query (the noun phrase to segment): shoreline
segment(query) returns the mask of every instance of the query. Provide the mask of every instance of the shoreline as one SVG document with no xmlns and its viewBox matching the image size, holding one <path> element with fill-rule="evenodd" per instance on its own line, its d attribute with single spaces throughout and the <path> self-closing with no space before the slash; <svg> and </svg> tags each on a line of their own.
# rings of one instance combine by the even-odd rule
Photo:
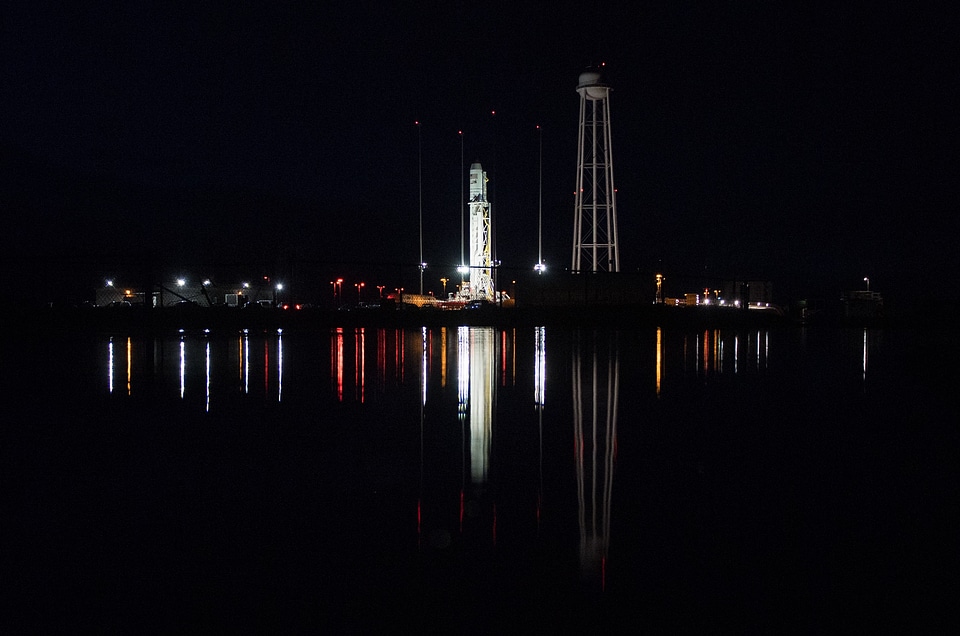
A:
<svg viewBox="0 0 960 636">
<path fill-rule="evenodd" d="M 474 326 L 509 327 L 534 327 L 541 326 L 625 329 L 655 327 L 674 327 L 686 329 L 749 329 L 779 327 L 818 327 L 823 326 L 879 328 L 937 326 L 949 324 L 932 315 L 927 321 L 890 319 L 864 320 L 844 320 L 838 316 L 819 316 L 812 321 L 801 322 L 798 317 L 776 311 L 711 307 L 676 307 L 631 304 L 615 305 L 548 306 L 449 310 L 419 309 L 415 307 L 343 310 L 311 308 L 297 310 L 214 307 L 155 308 L 147 311 L 137 307 L 117 308 L 93 307 L 14 309 L 12 325 L 22 331 L 51 332 L 125 331 L 157 335 L 187 331 L 235 332 L 245 330 L 275 330 L 313 331 L 334 328 L 405 328 Z"/>
</svg>

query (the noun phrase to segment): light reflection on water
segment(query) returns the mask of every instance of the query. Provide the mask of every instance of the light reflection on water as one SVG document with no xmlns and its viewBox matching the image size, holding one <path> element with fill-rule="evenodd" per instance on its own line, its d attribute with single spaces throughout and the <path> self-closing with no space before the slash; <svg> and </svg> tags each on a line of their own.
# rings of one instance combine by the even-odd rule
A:
<svg viewBox="0 0 960 636">
<path fill-rule="evenodd" d="M 418 362 L 417 378 L 427 374 L 420 399 L 427 401 L 426 389 L 437 367 L 440 390 L 447 387 L 448 367 L 457 367 L 458 393 L 464 398 L 470 372 L 482 368 L 482 386 L 513 386 L 518 380 L 518 349 L 530 347 L 539 352 L 532 361 L 530 383 L 536 403 L 545 404 L 546 359 L 545 354 L 546 328 L 541 327 L 520 336 L 516 329 L 461 327 L 456 331 L 456 347 L 449 347 L 452 331 L 423 328 L 416 333 L 392 329 L 332 329 L 329 338 L 329 383 L 336 400 L 364 402 L 404 384 L 404 368 L 409 355 Z M 216 380 L 229 369 L 239 381 L 238 391 L 250 395 L 253 380 L 262 380 L 263 393 L 280 402 L 284 394 L 284 336 L 283 332 L 252 334 L 246 331 L 229 341 L 207 334 L 181 334 L 176 342 L 176 366 L 179 397 L 186 398 L 193 378 L 203 378 L 205 396 L 211 399 L 210 391 L 232 385 L 226 377 Z M 692 333 L 666 333 L 659 328 L 650 331 L 652 338 L 652 390 L 657 394 L 670 390 L 671 382 L 690 377 L 707 380 L 727 374 L 744 373 L 744 352 L 752 373 L 767 371 L 772 356 L 770 331 L 732 331 L 710 330 Z M 103 368 L 109 393 L 115 390 L 118 375 L 125 373 L 127 394 L 132 394 L 142 375 L 164 374 L 164 367 L 169 363 L 162 340 L 135 342 L 133 337 L 126 337 L 123 368 L 115 350 L 115 336 L 107 337 Z M 869 330 L 862 331 L 861 378 L 866 380 L 871 342 Z M 153 362 L 159 369 L 148 369 L 135 358 L 149 346 L 154 347 Z M 370 331 L 375 331 L 376 349 L 366 347 Z M 263 365 L 253 363 L 259 350 Z M 376 368 L 375 376 L 369 376 L 368 367 Z M 302 342 L 302 336 L 293 345 L 296 349 Z M 311 356 L 324 351 L 320 347 Z"/>
<path fill-rule="evenodd" d="M 416 394 L 418 429 L 409 436 L 419 439 L 419 479 L 410 506 L 416 550 L 444 550 L 460 544 L 497 547 L 505 530 L 512 541 L 528 518 L 541 541 L 571 523 L 577 530 L 578 577 L 601 592 L 610 586 L 609 568 L 621 554 L 639 551 L 631 528 L 616 524 L 618 504 L 634 510 L 626 484 L 635 486 L 644 465 L 620 465 L 620 441 L 624 428 L 631 439 L 643 431 L 691 425 L 702 415 L 696 392 L 706 387 L 751 387 L 731 405 L 708 403 L 716 423 L 763 395 L 767 377 L 782 387 L 791 368 L 813 354 L 805 331 L 733 330 L 678 331 L 665 328 L 619 332 L 538 328 L 528 329 L 477 327 L 403 329 L 339 328 L 323 334 L 243 333 L 228 337 L 187 333 L 159 342 L 126 337 L 126 361 L 119 360 L 114 336 L 104 340 L 101 363 L 110 399 L 124 399 L 113 392 L 118 374 L 126 373 L 127 396 L 136 396 L 153 376 L 161 390 L 187 404 L 199 395 L 197 410 L 214 415 L 228 402 L 241 397 L 291 408 L 291 417 L 309 417 L 329 405 L 351 408 L 351 427 L 379 427 L 384 407 Z M 878 352 L 880 336 L 865 329 L 850 346 L 860 384 L 867 385 L 869 354 Z M 815 357 L 813 371 L 836 374 L 834 360 L 848 351 L 842 347 L 829 357 Z M 625 576 L 621 568 L 617 584 L 623 587 Z M 556 450 L 573 447 L 572 457 Z"/>
</svg>

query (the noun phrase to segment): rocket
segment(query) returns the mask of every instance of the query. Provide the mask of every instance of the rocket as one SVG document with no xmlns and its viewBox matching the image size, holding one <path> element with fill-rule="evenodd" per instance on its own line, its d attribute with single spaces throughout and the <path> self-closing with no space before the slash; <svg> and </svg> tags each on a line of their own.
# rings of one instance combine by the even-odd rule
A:
<svg viewBox="0 0 960 636">
<path fill-rule="evenodd" d="M 473 162 L 470 168 L 468 201 L 470 217 L 470 299 L 494 300 L 494 288 L 491 269 L 492 264 L 491 251 L 491 206 L 487 199 L 487 176 L 479 162 Z"/>
</svg>

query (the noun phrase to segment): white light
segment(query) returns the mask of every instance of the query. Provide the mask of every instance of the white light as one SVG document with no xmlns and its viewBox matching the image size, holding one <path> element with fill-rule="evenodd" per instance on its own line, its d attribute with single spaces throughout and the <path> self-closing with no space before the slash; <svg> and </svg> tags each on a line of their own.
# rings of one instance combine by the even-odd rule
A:
<svg viewBox="0 0 960 636">
<path fill-rule="evenodd" d="M 208 286 L 212 284 L 211 283 L 210 279 L 206 279 L 202 282 L 204 286 Z"/>
<path fill-rule="evenodd" d="M 180 278 L 176 280 L 177 284 L 177 285 L 181 287 L 185 286 L 186 282 L 185 279 L 181 278 Z"/>
<path fill-rule="evenodd" d="M 457 271 L 460 273 L 466 273 L 469 271 L 469 267 L 465 265 L 461 265 L 457 267 Z"/>
<path fill-rule="evenodd" d="M 278 283 L 276 286 L 277 291 L 278 290 L 282 290 L 283 289 L 283 285 L 282 283 Z"/>
<path fill-rule="evenodd" d="M 106 286 L 109 287 L 113 287 L 114 285 L 114 284 L 113 280 L 107 280 L 106 282 Z"/>
</svg>

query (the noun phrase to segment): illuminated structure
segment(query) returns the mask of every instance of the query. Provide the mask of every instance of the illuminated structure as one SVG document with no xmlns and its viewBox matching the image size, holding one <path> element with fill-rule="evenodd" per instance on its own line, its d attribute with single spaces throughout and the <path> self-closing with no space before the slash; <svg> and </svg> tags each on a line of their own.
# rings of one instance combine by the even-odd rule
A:
<svg viewBox="0 0 960 636">
<path fill-rule="evenodd" d="M 469 179 L 469 238 L 470 252 L 468 297 L 472 300 L 483 300 L 494 301 L 494 288 L 492 273 L 491 205 L 487 198 L 487 176 L 479 162 L 475 162 L 470 166 Z"/>
<path fill-rule="evenodd" d="M 577 90 L 580 96 L 577 178 L 575 196 L 575 214 L 572 271 L 596 271 L 619 272 L 619 264 L 616 207 L 611 142 L 609 94 L 611 90 L 597 70 L 589 70 L 580 74 Z"/>
</svg>

